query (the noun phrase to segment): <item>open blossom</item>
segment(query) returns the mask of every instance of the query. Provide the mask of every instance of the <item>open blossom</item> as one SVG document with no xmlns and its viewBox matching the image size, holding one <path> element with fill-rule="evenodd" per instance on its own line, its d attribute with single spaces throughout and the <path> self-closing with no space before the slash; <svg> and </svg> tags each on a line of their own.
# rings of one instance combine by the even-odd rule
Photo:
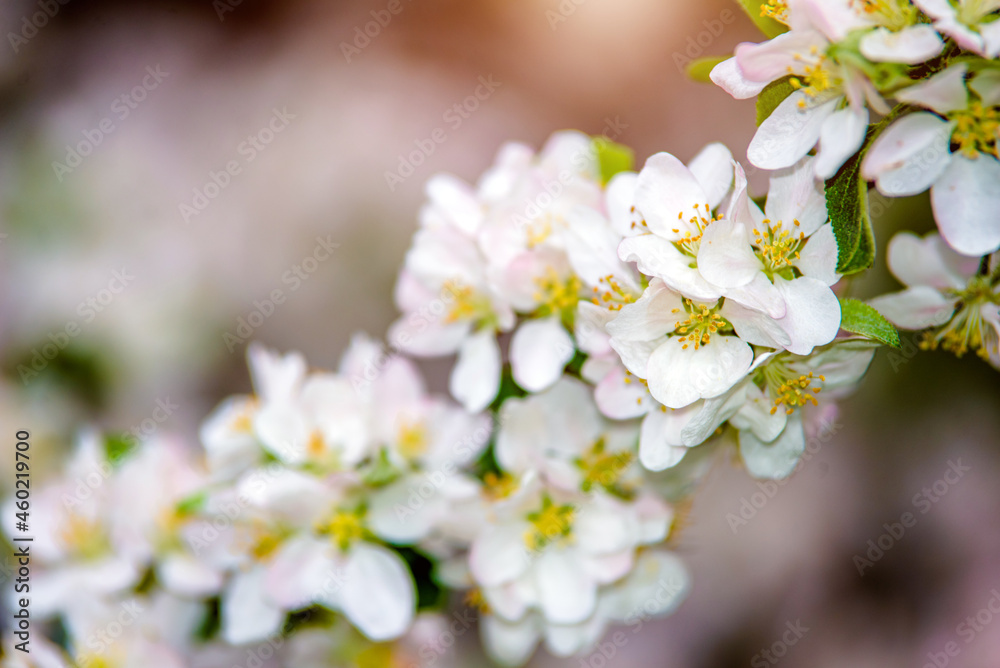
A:
<svg viewBox="0 0 1000 668">
<path fill-rule="evenodd" d="M 888 264 L 895 277 L 908 287 L 903 291 L 874 298 L 868 302 L 899 328 L 926 331 L 920 347 L 926 349 L 942 348 L 960 356 L 971 350 L 1000 369 L 1000 254 L 983 259 L 963 257 L 949 248 L 938 234 L 931 234 L 922 239 L 908 232 L 901 232 L 893 238 L 888 247 Z"/>
<path fill-rule="evenodd" d="M 908 114 L 896 120 L 880 134 L 866 154 L 862 167 L 864 177 L 875 181 L 880 193 L 891 196 L 908 196 L 930 189 L 935 219 L 942 236 L 955 251 L 970 256 L 981 256 L 1000 249 L 1000 155 L 997 142 L 1000 137 L 1000 76 L 993 70 L 983 70 L 970 76 L 965 62 L 951 66 L 925 81 L 896 93 L 899 100 L 929 109 Z"/>
<path fill-rule="evenodd" d="M 1000 3 L 996 0 L 913 0 L 914 4 L 934 19 L 934 26 L 944 34 L 950 37 L 963 48 L 987 58 L 996 58 L 1000 53 L 1000 23 L 995 12 L 1000 9 Z"/>
<path fill-rule="evenodd" d="M 848 60 L 840 62 L 831 48 L 851 27 L 860 26 L 859 17 L 841 7 L 837 0 L 800 0 L 788 3 L 781 17 L 792 29 L 762 44 L 745 43 L 738 46 L 733 57 L 714 67 L 711 77 L 714 82 L 738 99 L 755 98 L 769 83 L 790 75 L 794 90 L 761 124 L 746 152 L 750 162 L 761 169 L 775 170 L 793 166 L 819 143 L 813 167 L 816 177 L 823 179 L 831 178 L 849 157 L 862 146 L 869 121 L 868 105 L 884 114 L 889 109 L 863 71 Z"/>
</svg>

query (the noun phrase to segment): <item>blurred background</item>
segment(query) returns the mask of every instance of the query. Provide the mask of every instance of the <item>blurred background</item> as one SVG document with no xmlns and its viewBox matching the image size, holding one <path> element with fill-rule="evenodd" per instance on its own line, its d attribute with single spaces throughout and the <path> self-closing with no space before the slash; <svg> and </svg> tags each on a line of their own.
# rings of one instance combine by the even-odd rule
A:
<svg viewBox="0 0 1000 668">
<path fill-rule="evenodd" d="M 16 429 L 31 429 L 37 454 L 48 453 L 55 466 L 71 433 L 85 422 L 124 432 L 147 425 L 196 438 L 197 424 L 223 396 L 250 388 L 243 355 L 248 339 L 303 352 L 313 365 L 332 367 L 356 329 L 381 337 L 393 317 L 392 286 L 413 232 L 426 178 L 444 170 L 474 182 L 506 139 L 539 145 L 555 130 L 572 127 L 633 146 L 638 162 L 663 149 L 687 161 L 708 141 L 723 141 L 741 161 L 754 130 L 753 104 L 685 78 L 682 67 L 692 58 L 729 53 L 738 42 L 761 39 L 731 0 L 414 0 L 158 1 L 4 0 L 0 10 L 0 259 L 0 415 L 7 443 Z M 535 666 L 760 666 L 997 667 L 1000 655 L 1000 583 L 1000 376 L 976 358 L 957 360 L 942 353 L 916 354 L 912 336 L 902 352 L 880 353 L 862 390 L 843 404 L 836 428 L 787 484 L 766 489 L 722 461 L 699 490 L 678 546 L 694 571 L 692 596 L 673 617 L 648 623 L 612 656 L 559 661 L 538 652 Z M 895 227 L 933 229 L 925 198 L 882 205 L 876 231 L 883 250 Z M 851 289 L 863 298 L 898 286 L 878 268 Z M 889 548 L 866 554 L 906 511 L 918 518 Z M 447 361 L 426 365 L 433 388 L 445 388 Z M 0 490 L 9 489 L 11 457 L 3 457 Z M 174 406 L 162 423 L 150 419 L 162 404 Z M 472 642 L 461 666 L 479 661 Z M 957 656 L 942 654 L 950 641 L 961 649 Z M 424 145 L 420 165 L 406 157 Z"/>
</svg>

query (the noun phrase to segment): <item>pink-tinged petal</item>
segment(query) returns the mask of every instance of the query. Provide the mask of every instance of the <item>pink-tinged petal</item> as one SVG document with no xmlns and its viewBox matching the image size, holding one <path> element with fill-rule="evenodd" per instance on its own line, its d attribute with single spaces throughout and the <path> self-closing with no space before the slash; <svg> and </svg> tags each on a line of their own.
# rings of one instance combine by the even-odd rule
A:
<svg viewBox="0 0 1000 668">
<path fill-rule="evenodd" d="M 801 54 L 808 54 L 815 48 L 822 52 L 826 49 L 827 41 L 820 33 L 810 30 L 794 30 L 782 34 L 768 41 L 759 44 L 745 43 L 739 44 L 735 50 L 735 58 L 739 69 L 748 80 L 767 83 L 785 76 L 791 71 L 801 71 L 803 61 L 797 57 Z"/>
<path fill-rule="evenodd" d="M 743 224 L 727 219 L 722 219 L 711 224 L 704 231 L 698 254 L 698 267 L 703 276 L 712 283 L 723 288 L 735 288 L 749 284 L 763 269 L 763 265 L 753 250 L 747 229 Z"/>
<path fill-rule="evenodd" d="M 995 106 L 1000 105 L 1000 70 L 993 69 L 979 71 L 971 80 L 968 85 L 980 98 L 984 106 Z"/>
<path fill-rule="evenodd" d="M 818 280 L 802 276 L 789 282 L 779 276 L 775 278 L 775 286 L 782 295 L 787 305 L 786 315 L 777 322 L 789 335 L 791 342 L 786 348 L 790 352 L 801 355 L 810 354 L 814 347 L 829 343 L 835 338 L 840 326 L 841 312 L 839 301 L 829 286 Z"/>
<path fill-rule="evenodd" d="M 580 350 L 591 356 L 605 356 L 611 352 L 609 340 L 610 336 L 605 327 L 618 313 L 588 301 L 581 300 L 578 304 L 574 324 L 574 337 Z"/>
<path fill-rule="evenodd" d="M 815 175 L 817 158 L 807 157 L 790 167 L 776 172 L 771 176 L 765 209 L 766 217 L 774 223 L 782 222 L 785 229 L 791 229 L 796 220 L 800 224 L 795 227 L 796 233 L 800 232 L 810 237 L 828 218 L 823 182 L 817 181 Z M 762 234 L 765 229 L 758 229 Z"/>
<path fill-rule="evenodd" d="M 747 150 L 747 155 L 750 162 L 761 169 L 774 170 L 790 167 L 805 156 L 813 148 L 820 137 L 824 122 L 836 109 L 842 97 L 837 97 L 816 104 L 801 90 L 790 94 L 759 127 Z"/>
<path fill-rule="evenodd" d="M 944 43 L 937 31 L 931 25 L 919 24 L 894 32 L 884 27 L 878 27 L 862 37 L 860 44 L 860 50 L 865 57 L 874 62 L 884 62 L 916 65 L 935 57 L 943 50 Z"/>
<path fill-rule="evenodd" d="M 956 15 L 956 9 L 950 4 L 948 0 L 913 0 L 913 3 L 922 11 L 932 18 L 939 20 L 950 19 L 954 19 Z"/>
<path fill-rule="evenodd" d="M 908 196 L 922 192 L 931 186 L 947 167 L 951 159 L 950 146 L 952 124 L 929 112 L 916 112 L 897 120 L 878 136 L 868 151 L 862 164 L 862 175 L 869 180 L 875 180 L 880 193 L 889 196 Z"/>
<path fill-rule="evenodd" d="M 501 369 L 501 356 L 495 333 L 491 330 L 482 330 L 468 338 L 463 344 L 451 374 L 449 387 L 452 396 L 470 412 L 474 413 L 482 410 L 492 402 L 499 390 Z"/>
<path fill-rule="evenodd" d="M 743 74 L 738 65 L 736 58 L 733 57 L 723 61 L 714 67 L 710 74 L 712 81 L 736 99 L 747 99 L 756 97 L 767 85 L 769 81 L 752 81 Z"/>
<path fill-rule="evenodd" d="M 531 527 L 527 522 L 515 522 L 509 524 L 501 525 L 482 532 L 473 542 L 469 554 L 469 565 L 476 582 L 485 587 L 495 587 L 514 580 L 524 573 L 529 564 L 524 537 Z"/>
<path fill-rule="evenodd" d="M 985 46 L 983 38 L 981 34 L 960 22 L 956 20 L 945 19 L 935 23 L 935 27 L 944 35 L 951 37 L 961 48 L 985 56 Z"/>
<path fill-rule="evenodd" d="M 578 624 L 592 615 L 597 603 L 596 584 L 583 568 L 574 554 L 561 550 L 547 550 L 537 558 L 534 569 L 535 583 L 538 590 L 541 610 L 547 621 L 557 624 Z"/>
<path fill-rule="evenodd" d="M 692 414 L 698 411 L 700 405 L 696 403 L 676 411 L 669 409 L 665 411 L 658 409 L 651 411 L 643 421 L 640 429 L 639 460 L 643 467 L 652 471 L 661 471 L 677 465 L 687 453 L 687 448 L 683 443 L 681 432 Z"/>
<path fill-rule="evenodd" d="M 1000 249 L 1000 161 L 991 156 L 980 154 L 974 159 L 956 153 L 948 168 L 931 189 L 932 206 L 937 224 L 942 236 L 954 250 L 963 255 L 980 257 Z"/>
<path fill-rule="evenodd" d="M 832 42 L 839 42 L 844 40 L 848 33 L 854 30 L 869 27 L 873 24 L 864 11 L 859 11 L 851 0 L 801 0 L 790 7 L 790 12 L 794 15 L 804 15 L 804 23 L 822 32 L 824 36 Z M 799 29 L 797 23 L 793 22 L 793 29 Z"/>
<path fill-rule="evenodd" d="M 1000 23 L 995 21 L 980 24 L 979 29 L 983 44 L 983 51 L 982 55 L 987 58 L 994 60 L 1000 55 Z"/>
<path fill-rule="evenodd" d="M 633 172 L 621 172 L 613 177 L 609 182 L 605 191 L 606 205 L 612 228 L 616 233 L 622 237 L 630 236 L 645 231 L 640 227 L 641 217 L 635 210 L 635 195 L 638 182 L 638 174 Z"/>
<path fill-rule="evenodd" d="M 892 273 L 900 282 L 907 286 L 929 286 L 939 290 L 962 289 L 978 268 L 979 260 L 959 255 L 946 245 L 938 234 L 931 234 L 923 238 L 905 231 L 897 234 L 890 240 L 887 251 L 887 262 Z"/>
<path fill-rule="evenodd" d="M 484 217 L 484 212 L 473 188 L 463 181 L 449 174 L 438 174 L 431 177 L 425 185 L 425 192 L 432 205 L 436 206 L 449 223 L 467 234 L 474 234 L 482 224 Z"/>
<path fill-rule="evenodd" d="M 574 342 L 556 316 L 540 320 L 530 320 L 521 324 L 513 336 L 510 347 L 510 356 L 513 378 L 520 386 L 530 392 L 539 392 L 549 387 L 559 379 L 565 366 L 573 357 L 575 350 Z"/>
<path fill-rule="evenodd" d="M 688 168 L 703 189 L 707 196 L 710 207 L 714 209 L 719 205 L 733 184 L 733 156 L 727 147 L 720 143 L 716 142 L 707 145 L 693 158 L 688 162 Z"/>
<path fill-rule="evenodd" d="M 926 286 L 915 286 L 903 291 L 880 296 L 869 300 L 868 303 L 895 325 L 904 329 L 917 330 L 945 324 L 954 315 L 955 301 L 948 299 L 938 291 Z"/>
<path fill-rule="evenodd" d="M 831 224 L 825 224 L 810 236 L 805 246 L 800 252 L 799 257 L 793 263 L 804 275 L 818 280 L 827 285 L 833 285 L 840 279 L 840 275 L 836 272 L 838 259 L 838 246 Z"/>
<path fill-rule="evenodd" d="M 651 232 L 672 240 L 683 238 L 683 232 L 693 230 L 688 219 L 708 215 L 704 209 L 709 203 L 709 198 L 691 171 L 679 160 L 671 154 L 661 152 L 650 157 L 639 174 L 636 189 L 636 205 Z"/>
<path fill-rule="evenodd" d="M 721 295 L 719 289 L 706 281 L 699 271 L 691 266 L 691 258 L 683 254 L 669 240 L 654 234 L 645 234 L 624 239 L 619 246 L 619 257 L 626 262 L 635 262 L 639 271 L 648 276 L 660 278 L 670 287 L 687 297 L 700 301 L 716 301 Z"/>
<path fill-rule="evenodd" d="M 867 109 L 857 109 L 848 107 L 831 114 L 823 124 L 820 135 L 818 152 L 814 165 L 815 175 L 818 179 L 825 180 L 834 176 L 844 163 L 859 150 L 864 142 L 868 127 L 869 115 Z"/>
<path fill-rule="evenodd" d="M 628 374 L 623 367 L 617 367 L 609 373 L 596 385 L 594 393 L 596 403 L 601 413 L 607 417 L 618 420 L 624 420 L 638 417 L 646 413 L 657 405 L 647 390 L 645 384 L 638 377 Z"/>
<path fill-rule="evenodd" d="M 660 279 L 654 279 L 636 302 L 624 306 L 613 319 L 607 323 L 606 328 L 613 338 L 632 341 L 653 341 L 674 330 L 680 322 L 686 319 L 681 295 L 670 289 Z"/>
<path fill-rule="evenodd" d="M 409 627 L 415 611 L 416 601 L 415 587 L 408 568 L 398 555 L 383 547 L 367 543 L 358 543 L 352 548 L 345 565 L 340 607 L 351 622 L 371 640 L 380 641 L 392 639 L 403 635 Z"/>
<path fill-rule="evenodd" d="M 714 397 L 728 390 L 745 375 L 753 361 L 753 352 L 748 344 L 736 337 L 715 334 L 708 345 L 700 345 L 696 351 L 693 342 L 681 342 L 679 337 L 671 337 L 654 351 L 650 357 L 647 370 L 649 390 L 654 397 L 669 408 L 683 408 L 702 398 Z"/>
<path fill-rule="evenodd" d="M 740 431 L 739 436 L 740 452 L 749 473 L 756 478 L 767 479 L 782 479 L 787 477 L 793 472 L 805 447 L 805 435 L 803 430 L 800 410 L 788 417 L 788 422 L 784 430 L 778 438 L 768 443 L 762 442 L 749 430 Z"/>
<path fill-rule="evenodd" d="M 969 103 L 968 91 L 965 82 L 965 77 L 967 73 L 967 66 L 963 63 L 951 66 L 919 84 L 909 87 L 897 92 L 895 96 L 899 101 L 909 103 L 933 110 L 943 115 L 953 111 L 967 108 Z"/>
<path fill-rule="evenodd" d="M 737 335 L 749 344 L 774 348 L 784 348 L 791 344 L 791 339 L 788 333 L 783 330 L 776 320 L 760 310 L 751 309 L 741 305 L 733 300 L 727 299 L 721 311 L 721 315 L 732 324 Z"/>
</svg>

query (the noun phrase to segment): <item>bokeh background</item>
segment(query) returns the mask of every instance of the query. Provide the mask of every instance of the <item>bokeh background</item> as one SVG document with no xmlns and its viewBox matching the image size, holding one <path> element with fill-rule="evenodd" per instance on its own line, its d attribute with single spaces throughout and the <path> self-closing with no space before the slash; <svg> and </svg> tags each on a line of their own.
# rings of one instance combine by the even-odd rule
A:
<svg viewBox="0 0 1000 668">
<path fill-rule="evenodd" d="M 299 349 L 315 366 L 334 366 L 352 332 L 363 329 L 379 337 L 393 318 L 392 285 L 415 227 L 424 181 L 441 170 L 475 181 L 503 141 L 515 139 L 539 146 L 552 131 L 569 127 L 602 134 L 634 147 L 638 162 L 663 149 L 687 160 L 708 141 L 724 141 L 741 161 L 754 130 L 753 106 L 683 76 L 688 58 L 721 54 L 759 35 L 730 0 L 400 0 L 401 11 L 365 42 L 357 33 L 389 4 L 384 0 L 68 1 L 38 30 L 24 29 L 25 18 L 40 11 L 37 0 L 3 0 L 0 11 L 0 335 L 0 416 L 5 444 L 23 427 L 33 432 L 36 453 L 56 467 L 74 430 L 85 423 L 125 432 L 149 420 L 159 400 L 178 406 L 158 428 L 196 440 L 197 424 L 222 397 L 250 387 L 237 327 L 278 288 L 286 297 L 251 335 L 278 349 Z M 613 656 L 557 661 L 540 650 L 533 665 L 724 667 L 746 665 L 924 667 L 953 640 L 962 651 L 946 665 L 997 668 L 1000 652 L 1000 597 L 1000 375 L 977 359 L 916 352 L 911 335 L 903 352 L 880 353 L 862 390 L 843 404 L 835 431 L 784 486 L 764 489 L 722 458 L 697 494 L 677 546 L 693 569 L 693 594 L 674 616 L 646 624 Z M 925 198 L 879 204 L 876 234 L 883 250 L 894 228 L 933 229 Z M 860 576 L 855 562 L 908 510 L 918 521 Z M 385 176 L 439 127 L 447 139 L 391 189 Z M 898 287 L 884 269 L 876 269 L 850 288 L 861 298 Z M 480 86 L 481 78 L 500 84 L 473 110 L 453 111 Z M 67 343 L 38 373 L 23 373 L 44 345 Z M 958 461 L 971 469 L 939 496 L 932 487 Z M 446 362 L 425 364 L 432 388 L 445 389 Z M 338 246 L 328 260 L 303 265 L 321 239 Z M 763 656 L 794 625 L 808 630 L 792 644 Z M 206 185 L 233 160 L 240 169 L 221 189 Z M 459 666 L 481 662 L 472 637 L 460 648 Z M 106 291 L 116 271 L 132 277 L 117 295 Z M 12 456 L 3 456 L 0 491 L 10 487 Z M 972 637 L 958 625 L 980 614 Z M 296 266 L 315 269 L 297 281 L 289 278 Z M 938 501 L 915 499 L 928 488 Z"/>
</svg>

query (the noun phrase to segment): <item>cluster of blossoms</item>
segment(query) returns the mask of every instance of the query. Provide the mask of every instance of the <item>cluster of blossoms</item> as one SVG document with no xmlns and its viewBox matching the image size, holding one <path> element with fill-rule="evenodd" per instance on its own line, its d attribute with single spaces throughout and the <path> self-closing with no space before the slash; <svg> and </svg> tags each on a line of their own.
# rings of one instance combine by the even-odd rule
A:
<svg viewBox="0 0 1000 668">
<path fill-rule="evenodd" d="M 237 662 L 290 666 L 447 665 L 456 636 L 477 624 L 488 655 L 506 666 L 524 664 L 540 643 L 558 657 L 590 651 L 610 626 L 670 613 L 690 589 L 685 567 L 673 551 L 686 506 L 717 452 L 730 452 L 756 478 L 779 479 L 792 474 L 809 438 L 831 424 L 838 400 L 856 387 L 880 345 L 900 345 L 896 327 L 923 331 L 922 348 L 976 353 L 1000 369 L 1000 64 L 1000 2 L 984 0 L 768 0 L 760 12 L 788 28 L 763 44 L 744 44 L 711 77 L 737 98 L 757 97 L 763 121 L 747 153 L 753 166 L 770 171 L 766 197 L 751 197 L 745 171 L 725 146 L 711 143 L 687 163 L 660 152 L 634 172 L 627 149 L 577 132 L 557 132 L 540 151 L 508 143 L 475 186 L 447 174 L 434 177 L 395 292 L 401 314 L 382 343 L 356 334 L 335 372 L 309 370 L 302 356 L 249 347 L 254 394 L 226 399 L 202 426 L 200 456 L 162 437 L 108 460 L 106 439 L 85 433 L 65 473 L 38 494 L 36 616 L 60 621 L 68 638 L 65 649 L 43 645 L 35 664 L 47 666 L 216 665 Z M 899 233 L 888 246 L 888 266 L 907 289 L 865 302 L 843 298 L 845 284 L 873 262 L 875 237 L 867 211 L 868 181 L 888 197 L 929 190 L 940 234 Z M 445 397 L 428 394 L 413 358 L 457 355 Z M 447 618 L 448 592 L 461 612 Z"/>
</svg>

